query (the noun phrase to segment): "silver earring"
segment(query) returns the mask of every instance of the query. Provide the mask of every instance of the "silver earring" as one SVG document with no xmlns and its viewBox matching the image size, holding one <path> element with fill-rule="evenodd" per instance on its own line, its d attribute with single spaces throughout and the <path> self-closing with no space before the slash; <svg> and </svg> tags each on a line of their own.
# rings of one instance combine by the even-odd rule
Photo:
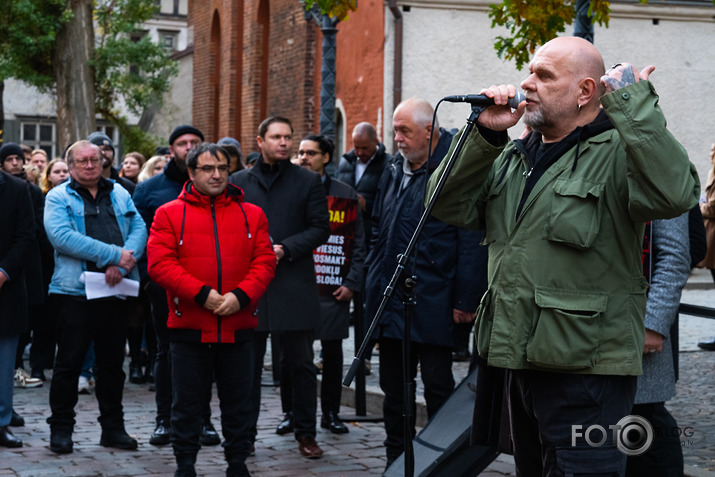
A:
<svg viewBox="0 0 715 477">
<path fill-rule="evenodd" d="M 578 112 L 580 113 L 582 109 L 582 105 L 580 104 L 578 104 Z"/>
</svg>

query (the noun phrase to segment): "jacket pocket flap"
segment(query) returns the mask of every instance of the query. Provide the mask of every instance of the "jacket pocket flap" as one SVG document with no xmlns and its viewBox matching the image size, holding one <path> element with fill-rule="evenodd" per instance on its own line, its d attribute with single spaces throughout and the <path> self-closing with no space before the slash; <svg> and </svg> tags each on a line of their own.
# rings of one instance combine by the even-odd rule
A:
<svg viewBox="0 0 715 477">
<path fill-rule="evenodd" d="M 553 187 L 555 193 L 562 196 L 575 196 L 581 198 L 586 198 L 587 196 L 600 197 L 604 187 L 604 185 L 599 183 L 594 183 L 581 180 L 557 180 Z"/>
<path fill-rule="evenodd" d="M 607 294 L 603 293 L 584 292 L 580 291 L 552 288 L 538 287 L 535 291 L 535 298 L 537 305 L 541 308 L 547 308 L 560 309 L 572 311 L 590 311 L 602 313 L 606 311 L 608 299 Z"/>
</svg>

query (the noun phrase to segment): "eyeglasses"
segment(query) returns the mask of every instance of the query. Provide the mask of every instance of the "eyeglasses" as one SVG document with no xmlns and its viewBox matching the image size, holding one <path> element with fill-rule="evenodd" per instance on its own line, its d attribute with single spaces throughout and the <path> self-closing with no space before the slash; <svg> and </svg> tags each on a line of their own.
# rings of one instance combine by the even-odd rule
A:
<svg viewBox="0 0 715 477">
<path fill-rule="evenodd" d="M 220 174 L 227 174 L 229 169 L 228 165 L 223 164 L 221 165 L 207 165 L 199 166 L 195 168 L 207 174 L 213 174 L 215 170 L 218 170 Z"/>
<path fill-rule="evenodd" d="M 89 163 L 91 163 L 94 167 L 94 165 L 98 165 L 100 163 L 100 159 L 98 158 L 83 158 L 81 159 L 76 159 L 75 158 L 74 163 L 79 166 L 85 166 Z"/>
<path fill-rule="evenodd" d="M 320 151 L 312 150 L 299 150 L 298 152 L 298 156 L 307 156 L 312 157 L 321 153 Z"/>
</svg>

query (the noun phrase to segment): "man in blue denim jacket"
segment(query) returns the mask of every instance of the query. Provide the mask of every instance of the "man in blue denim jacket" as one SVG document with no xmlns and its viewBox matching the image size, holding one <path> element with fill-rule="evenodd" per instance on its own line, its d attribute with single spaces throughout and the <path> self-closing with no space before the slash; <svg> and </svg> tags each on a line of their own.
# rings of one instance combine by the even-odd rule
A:
<svg viewBox="0 0 715 477">
<path fill-rule="evenodd" d="M 97 272 L 105 274 L 105 282 L 112 288 L 125 277 L 139 280 L 136 259 L 144 253 L 147 237 L 146 227 L 128 192 L 112 180 L 101 177 L 101 153 L 97 146 L 87 141 L 78 141 L 68 150 L 67 159 L 71 180 L 56 187 L 47 194 L 43 223 L 54 249 L 55 269 L 49 289 L 50 294 L 55 295 L 58 311 L 57 355 L 50 392 L 51 415 L 48 419 L 51 431 L 50 449 L 56 453 L 70 453 L 73 449 L 72 436 L 77 398 L 77 383 L 89 344 L 94 339 L 96 359 L 96 394 L 100 411 L 99 421 L 102 427 L 101 446 L 135 450 L 138 442 L 127 434 L 124 427 L 122 397 L 125 375 L 122 369 L 125 351 L 127 316 L 126 300 L 113 297 L 87 300 L 82 272 Z"/>
</svg>

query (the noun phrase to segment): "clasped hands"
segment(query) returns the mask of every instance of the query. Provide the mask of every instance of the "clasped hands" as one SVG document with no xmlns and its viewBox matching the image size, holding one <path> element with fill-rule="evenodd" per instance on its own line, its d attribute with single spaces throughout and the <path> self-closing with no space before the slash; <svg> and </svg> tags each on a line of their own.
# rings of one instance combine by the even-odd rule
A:
<svg viewBox="0 0 715 477">
<path fill-rule="evenodd" d="M 107 268 L 105 272 L 105 283 L 111 287 L 115 286 L 123 279 L 123 275 L 119 268 L 129 271 L 135 266 L 137 262 L 135 257 L 133 255 L 133 250 L 128 250 L 122 249 L 120 259 L 118 263 Z"/>
<path fill-rule="evenodd" d="M 215 289 L 211 289 L 207 298 L 203 306 L 217 315 L 221 316 L 225 316 L 237 313 L 241 308 L 240 304 L 235 294 L 230 291 L 223 295 L 219 294 Z"/>
</svg>

